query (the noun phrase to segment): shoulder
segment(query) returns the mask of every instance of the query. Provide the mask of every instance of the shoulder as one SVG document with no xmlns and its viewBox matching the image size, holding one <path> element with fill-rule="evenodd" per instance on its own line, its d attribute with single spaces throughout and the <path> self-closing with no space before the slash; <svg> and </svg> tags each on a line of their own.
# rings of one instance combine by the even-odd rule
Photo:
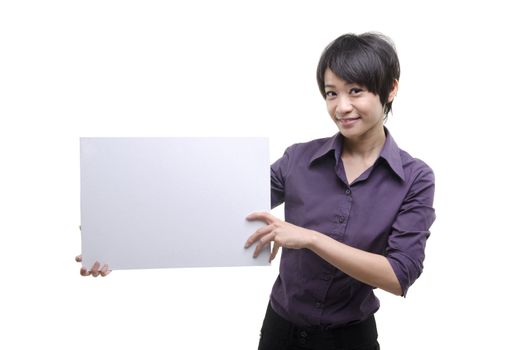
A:
<svg viewBox="0 0 528 350">
<path fill-rule="evenodd" d="M 335 148 L 335 136 L 333 137 L 329 137 L 316 139 L 306 142 L 295 143 L 289 146 L 285 151 L 283 156 L 272 165 L 272 169 L 282 169 L 283 174 L 289 174 L 294 169 L 306 169 L 314 160 L 327 154 Z"/>
<path fill-rule="evenodd" d="M 405 175 L 407 181 L 413 182 L 419 179 L 427 180 L 434 183 L 434 174 L 433 170 L 426 162 L 421 159 L 414 157 L 407 152 L 400 149 L 400 156 L 402 161 L 402 165 Z"/>
<path fill-rule="evenodd" d="M 309 163 L 316 159 L 324 156 L 333 151 L 335 151 L 340 147 L 340 143 L 339 134 L 336 134 L 335 136 L 315 139 L 307 142 L 296 143 L 287 148 L 286 152 L 289 156 L 294 158 L 299 161 L 306 161 Z"/>
<path fill-rule="evenodd" d="M 413 157 L 408 153 L 404 151 L 400 151 L 402 159 L 402 163 L 405 175 L 405 180 L 407 191 L 404 202 L 408 204 L 418 205 L 423 209 L 427 208 L 431 209 L 434 201 L 435 185 L 435 176 L 433 170 L 427 163 L 420 159 Z M 430 217 L 434 220 L 434 216 Z"/>
<path fill-rule="evenodd" d="M 305 154 L 314 153 L 318 151 L 327 144 L 332 141 L 333 137 L 328 137 L 324 138 L 320 138 L 304 142 L 295 143 L 289 146 L 286 151 L 292 153 L 301 154 Z"/>
</svg>

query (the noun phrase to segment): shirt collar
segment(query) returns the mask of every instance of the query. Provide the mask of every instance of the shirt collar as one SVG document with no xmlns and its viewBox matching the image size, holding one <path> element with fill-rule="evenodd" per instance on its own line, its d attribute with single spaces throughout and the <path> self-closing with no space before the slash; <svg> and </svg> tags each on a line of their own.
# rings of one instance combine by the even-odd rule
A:
<svg viewBox="0 0 528 350">
<path fill-rule="evenodd" d="M 385 159 L 388 164 L 393 171 L 400 177 L 402 181 L 405 181 L 405 175 L 403 169 L 401 154 L 400 149 L 391 135 L 388 129 L 384 127 L 385 132 L 386 136 L 386 140 L 384 145 L 380 153 L 380 157 Z"/>
<path fill-rule="evenodd" d="M 383 127 L 386 135 L 386 140 L 382 149 L 379 157 L 384 159 L 395 174 L 399 176 L 404 181 L 405 179 L 400 152 L 399 148 L 395 141 L 392 137 L 387 128 Z M 341 133 L 337 133 L 325 141 L 312 157 L 310 160 L 310 165 L 316 160 L 325 156 L 333 151 L 336 163 L 337 164 L 341 156 L 343 141 L 343 137 Z"/>
<path fill-rule="evenodd" d="M 328 138 L 315 153 L 310 160 L 310 165 L 317 160 L 325 156 L 329 153 L 333 151 L 335 156 L 336 164 L 341 155 L 342 146 L 343 142 L 343 137 L 339 132 L 332 137 Z"/>
</svg>

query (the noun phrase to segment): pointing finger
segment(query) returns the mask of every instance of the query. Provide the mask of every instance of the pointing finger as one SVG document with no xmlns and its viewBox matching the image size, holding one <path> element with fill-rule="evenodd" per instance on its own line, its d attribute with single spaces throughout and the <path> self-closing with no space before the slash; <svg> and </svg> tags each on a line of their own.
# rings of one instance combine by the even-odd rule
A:
<svg viewBox="0 0 528 350">
<path fill-rule="evenodd" d="M 258 229 L 255 233 L 250 236 L 246 242 L 245 247 L 246 248 L 250 247 L 257 240 L 273 231 L 274 227 L 272 225 L 268 225 Z"/>
<path fill-rule="evenodd" d="M 262 249 L 274 239 L 274 234 L 272 233 L 270 233 L 260 239 L 255 248 L 255 250 L 253 256 L 255 259 L 261 253 Z"/>
</svg>

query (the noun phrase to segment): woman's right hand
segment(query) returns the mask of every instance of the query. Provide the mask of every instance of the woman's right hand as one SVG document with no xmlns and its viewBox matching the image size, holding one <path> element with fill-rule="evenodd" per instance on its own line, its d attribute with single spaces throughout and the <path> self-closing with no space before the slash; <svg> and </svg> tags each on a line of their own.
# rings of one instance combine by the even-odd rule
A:
<svg viewBox="0 0 528 350">
<path fill-rule="evenodd" d="M 81 276 L 88 276 L 92 275 L 94 277 L 100 276 L 104 277 L 108 275 L 111 271 L 109 268 L 108 264 L 104 264 L 101 269 L 101 265 L 97 260 L 92 267 L 90 270 L 83 266 L 81 266 L 80 272 Z M 75 260 L 78 262 L 82 262 L 82 254 L 77 256 L 76 255 Z M 81 230 L 81 226 L 79 226 L 79 230 Z"/>
<path fill-rule="evenodd" d="M 111 273 L 111 271 L 109 268 L 108 264 L 103 264 L 102 268 L 100 263 L 96 261 L 93 265 L 91 269 L 89 269 L 83 266 L 81 267 L 80 272 L 81 276 L 88 276 L 92 275 L 94 277 L 100 276 L 104 277 Z M 82 262 L 82 255 L 79 255 L 74 258 L 78 262 Z"/>
</svg>

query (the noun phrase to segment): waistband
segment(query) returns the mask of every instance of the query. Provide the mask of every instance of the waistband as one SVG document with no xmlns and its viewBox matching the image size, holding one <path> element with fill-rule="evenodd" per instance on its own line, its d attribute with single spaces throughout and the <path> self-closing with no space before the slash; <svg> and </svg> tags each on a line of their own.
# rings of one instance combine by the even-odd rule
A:
<svg viewBox="0 0 528 350">
<path fill-rule="evenodd" d="M 367 344 L 376 343 L 378 336 L 375 318 L 373 314 L 363 321 L 341 327 L 329 329 L 323 329 L 320 327 L 300 327 L 285 319 L 274 311 L 269 303 L 262 329 L 262 333 L 267 332 L 280 333 L 284 336 L 302 344 L 306 343 L 323 345 L 328 344 L 340 344 L 350 346 L 357 346 Z"/>
</svg>

